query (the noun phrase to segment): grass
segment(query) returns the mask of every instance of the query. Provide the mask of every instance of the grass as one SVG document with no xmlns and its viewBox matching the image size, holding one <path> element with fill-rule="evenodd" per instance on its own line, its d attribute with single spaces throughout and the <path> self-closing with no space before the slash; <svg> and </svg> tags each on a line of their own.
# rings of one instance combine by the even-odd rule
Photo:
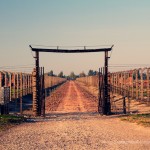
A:
<svg viewBox="0 0 150 150">
<path fill-rule="evenodd" d="M 9 128 L 19 124 L 25 121 L 25 118 L 21 116 L 7 115 L 0 115 L 0 131 L 3 131 L 9 129 Z"/>
<path fill-rule="evenodd" d="M 121 119 L 123 121 L 128 121 L 134 123 L 136 123 L 142 125 L 146 127 L 150 127 L 150 113 L 146 113 L 148 114 L 133 114 L 125 116 L 122 116 Z"/>
</svg>

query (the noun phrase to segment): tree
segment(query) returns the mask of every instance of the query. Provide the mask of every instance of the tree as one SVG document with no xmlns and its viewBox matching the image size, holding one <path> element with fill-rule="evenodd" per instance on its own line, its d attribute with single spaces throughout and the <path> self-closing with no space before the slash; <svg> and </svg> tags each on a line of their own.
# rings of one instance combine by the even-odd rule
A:
<svg viewBox="0 0 150 150">
<path fill-rule="evenodd" d="M 94 75 L 98 75 L 100 73 L 98 71 L 94 71 L 93 74 Z"/>
<path fill-rule="evenodd" d="M 75 80 L 76 78 L 76 74 L 75 76 L 74 72 L 71 72 L 69 77 L 71 80 Z"/>
<path fill-rule="evenodd" d="M 85 77 L 87 75 L 82 71 L 79 75 L 79 77 Z"/>
<path fill-rule="evenodd" d="M 93 76 L 93 70 L 90 69 L 88 73 L 88 76 Z"/>
<path fill-rule="evenodd" d="M 52 69 L 49 73 L 48 71 L 48 76 L 54 76 L 53 71 Z"/>
<path fill-rule="evenodd" d="M 57 76 L 62 78 L 63 76 L 63 72 L 62 71 L 58 74 L 59 75 Z"/>
<path fill-rule="evenodd" d="M 65 75 L 63 75 L 63 78 L 67 78 L 67 76 Z"/>
<path fill-rule="evenodd" d="M 94 71 L 90 69 L 88 73 L 88 76 L 94 76 L 98 74 L 98 72 L 96 71 Z"/>
</svg>

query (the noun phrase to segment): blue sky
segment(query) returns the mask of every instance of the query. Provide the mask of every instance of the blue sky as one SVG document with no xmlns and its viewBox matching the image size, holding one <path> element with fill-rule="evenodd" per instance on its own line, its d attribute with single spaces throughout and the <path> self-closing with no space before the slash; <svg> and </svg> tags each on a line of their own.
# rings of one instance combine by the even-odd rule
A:
<svg viewBox="0 0 150 150">
<path fill-rule="evenodd" d="M 22 65 L 27 64 L 33 64 L 34 60 L 30 52 L 29 44 L 62 46 L 79 45 L 109 45 L 114 44 L 112 56 L 110 60 L 110 64 L 149 64 L 150 52 L 150 0 L 42 0 L 0 0 L 0 51 L 1 52 L 0 59 L 0 66 Z M 57 73 L 62 70 L 67 74 L 74 70 L 76 74 L 82 71 L 88 72 L 86 70 L 92 69 L 96 70 L 99 67 L 103 66 L 103 54 L 101 53 L 76 55 L 72 54 L 68 55 L 64 54 L 56 54 L 42 53 L 40 60 L 41 66 L 45 66 L 47 71 L 52 69 Z"/>
</svg>

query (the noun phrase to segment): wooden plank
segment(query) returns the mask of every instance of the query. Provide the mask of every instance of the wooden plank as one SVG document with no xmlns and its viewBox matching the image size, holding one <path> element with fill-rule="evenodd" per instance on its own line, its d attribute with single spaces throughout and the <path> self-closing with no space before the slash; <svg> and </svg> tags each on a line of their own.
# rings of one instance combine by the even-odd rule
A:
<svg viewBox="0 0 150 150">
<path fill-rule="evenodd" d="M 33 48 L 30 46 L 32 50 L 33 51 L 38 52 L 36 51 L 41 52 L 46 52 L 61 53 L 82 53 L 97 52 L 103 52 L 110 51 L 113 49 L 111 48 L 94 49 L 74 49 L 76 50 L 72 49 L 73 50 L 69 49 L 51 49 L 37 48 Z"/>
</svg>

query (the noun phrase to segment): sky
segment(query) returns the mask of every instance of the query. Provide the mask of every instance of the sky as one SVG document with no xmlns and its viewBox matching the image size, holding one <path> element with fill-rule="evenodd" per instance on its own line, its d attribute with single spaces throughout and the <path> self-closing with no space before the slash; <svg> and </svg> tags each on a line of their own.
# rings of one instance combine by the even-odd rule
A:
<svg viewBox="0 0 150 150">
<path fill-rule="evenodd" d="M 11 68 L 18 72 L 21 68 L 24 71 L 31 71 L 34 64 L 34 54 L 29 47 L 29 45 L 60 46 L 88 46 L 103 45 L 100 47 L 105 47 L 105 45 L 114 45 L 111 55 L 109 62 L 110 65 L 129 64 L 150 64 L 150 0 L 31 0 L 0 0 L 0 69 L 6 70 L 3 66 L 14 66 Z M 57 74 L 61 71 L 68 75 L 72 70 L 77 74 L 83 71 L 87 73 L 88 69 L 98 70 L 99 67 L 103 67 L 104 61 L 104 53 L 72 54 L 64 54 L 44 53 L 40 53 L 40 65 L 44 66 L 46 71 L 52 70 Z M 110 68 L 111 70 L 116 68 Z"/>
</svg>

